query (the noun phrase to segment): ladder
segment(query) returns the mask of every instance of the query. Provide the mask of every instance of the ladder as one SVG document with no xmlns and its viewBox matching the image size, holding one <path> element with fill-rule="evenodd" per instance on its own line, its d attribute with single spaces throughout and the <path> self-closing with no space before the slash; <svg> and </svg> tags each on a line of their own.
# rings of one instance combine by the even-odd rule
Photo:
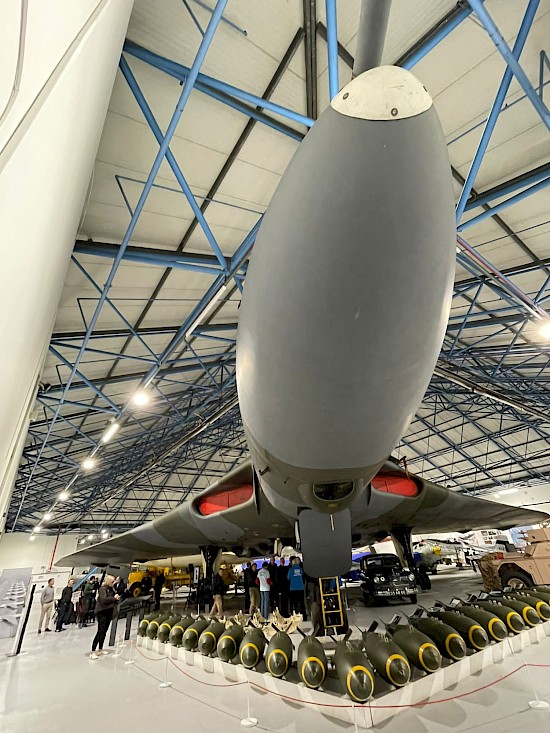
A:
<svg viewBox="0 0 550 733">
<path fill-rule="evenodd" d="M 344 626 L 344 615 L 342 605 L 342 600 L 340 592 L 339 576 L 329 577 L 319 578 L 320 600 L 324 630 L 332 629 L 334 633 L 339 633 L 338 629 Z"/>
</svg>

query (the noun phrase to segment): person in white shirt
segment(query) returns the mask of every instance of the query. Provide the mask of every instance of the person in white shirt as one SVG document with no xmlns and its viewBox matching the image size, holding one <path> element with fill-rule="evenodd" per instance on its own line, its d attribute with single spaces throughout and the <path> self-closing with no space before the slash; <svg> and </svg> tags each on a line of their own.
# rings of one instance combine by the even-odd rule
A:
<svg viewBox="0 0 550 733">
<path fill-rule="evenodd" d="M 41 611 L 39 623 L 38 634 L 42 634 L 42 625 L 45 619 L 45 632 L 51 632 L 49 625 L 54 604 L 54 578 L 50 578 L 46 586 L 42 591 L 40 600 L 41 604 Z"/>
<path fill-rule="evenodd" d="M 258 578 L 260 594 L 260 614 L 267 620 L 269 616 L 270 604 L 270 590 L 271 582 L 268 563 L 264 562 L 261 569 L 258 572 L 257 578 Z"/>
</svg>

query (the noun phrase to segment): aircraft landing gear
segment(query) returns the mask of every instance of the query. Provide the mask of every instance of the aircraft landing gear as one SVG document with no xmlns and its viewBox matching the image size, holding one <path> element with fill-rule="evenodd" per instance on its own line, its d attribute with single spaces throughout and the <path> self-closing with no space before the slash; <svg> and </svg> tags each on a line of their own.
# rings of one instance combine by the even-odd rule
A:
<svg viewBox="0 0 550 733">
<path fill-rule="evenodd" d="M 418 585 L 422 590 L 427 590 L 431 589 L 431 581 L 425 569 L 419 568 L 415 562 L 412 550 L 412 543 L 411 539 L 412 533 L 412 528 L 406 527 L 397 527 L 392 530 L 391 535 L 393 541 L 398 555 L 404 567 L 408 567 L 414 574 Z"/>
<path fill-rule="evenodd" d="M 212 599 L 212 589 L 214 573 L 219 569 L 220 561 L 222 553 L 222 549 L 216 546 L 201 546 L 200 549 L 203 560 L 203 578 L 199 583 L 197 587 L 197 601 L 198 611 L 202 605 L 204 608 L 209 607 Z"/>
</svg>

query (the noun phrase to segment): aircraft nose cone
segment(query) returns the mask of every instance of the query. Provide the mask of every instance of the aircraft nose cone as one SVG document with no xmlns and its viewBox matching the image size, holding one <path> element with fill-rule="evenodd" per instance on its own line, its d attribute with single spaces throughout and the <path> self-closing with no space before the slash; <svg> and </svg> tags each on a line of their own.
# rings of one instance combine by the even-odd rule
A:
<svg viewBox="0 0 550 733">
<path fill-rule="evenodd" d="M 421 646 L 419 650 L 419 660 L 424 670 L 430 673 L 437 671 L 440 668 L 442 659 L 441 655 L 435 645 L 426 643 Z"/>
<path fill-rule="evenodd" d="M 275 651 L 271 652 L 267 660 L 267 667 L 272 676 L 277 677 L 282 677 L 288 671 L 288 660 L 282 651 Z"/>
<path fill-rule="evenodd" d="M 399 687 L 403 686 L 409 682 L 411 674 L 410 666 L 406 659 L 400 656 L 388 660 L 386 668 L 388 678 L 394 686 Z"/>
<path fill-rule="evenodd" d="M 325 678 L 325 668 L 321 661 L 317 659 L 307 659 L 302 666 L 302 672 L 301 676 L 303 681 L 306 686 L 316 689 L 322 684 Z"/>
<path fill-rule="evenodd" d="M 466 654 L 466 645 L 463 639 L 457 634 L 449 634 L 446 640 L 445 645 L 450 656 L 453 660 L 457 661 L 463 658 Z"/>
<path fill-rule="evenodd" d="M 250 669 L 256 666 L 259 660 L 259 653 L 258 649 L 255 644 L 251 643 L 246 643 L 241 647 L 240 652 L 240 658 L 241 662 L 245 668 Z"/>
<path fill-rule="evenodd" d="M 372 696 L 374 689 L 374 680 L 371 673 L 366 667 L 359 665 L 355 665 L 348 673 L 346 683 L 348 693 L 352 700 L 363 703 L 367 701 Z"/>
</svg>

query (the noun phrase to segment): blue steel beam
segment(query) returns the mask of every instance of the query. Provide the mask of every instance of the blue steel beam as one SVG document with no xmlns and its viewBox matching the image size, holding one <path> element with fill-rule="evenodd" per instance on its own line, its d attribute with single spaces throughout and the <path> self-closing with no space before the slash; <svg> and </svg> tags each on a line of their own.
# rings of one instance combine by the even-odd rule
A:
<svg viewBox="0 0 550 733">
<path fill-rule="evenodd" d="M 476 216 L 464 222 L 461 222 L 457 227 L 457 231 L 462 231 L 472 226 L 477 224 L 486 219 L 493 216 L 500 211 L 521 201 L 545 189 L 550 183 L 550 176 L 540 181 L 536 184 L 490 208 Z"/>
<path fill-rule="evenodd" d="M 67 384 L 68 389 L 76 373 L 78 366 L 84 355 L 88 339 L 96 324 L 121 261 L 125 250 L 128 245 L 155 178 L 168 149 L 170 141 L 173 136 L 197 78 L 201 66 L 212 41 L 223 12 L 228 0 L 218 0 L 215 9 L 186 80 L 179 99 L 156 157 L 126 232 L 122 241 L 120 249 L 114 261 L 93 315 L 88 326 L 87 331 L 80 350 L 72 367 Z M 50 432 L 56 421 L 59 410 L 54 415 L 49 430 Z M 16 523 L 25 494 L 24 490 L 20 506 L 14 521 Z M 38 455 L 37 462 L 41 459 Z"/>
<path fill-rule="evenodd" d="M 315 123 L 313 119 L 280 105 L 207 75 L 199 73 L 196 79 L 197 89 L 201 91 L 205 90 L 209 93 L 213 91 L 234 97 L 248 103 L 271 112 L 291 121 L 299 123 L 309 128 Z M 123 51 L 176 78 L 181 81 L 185 81 L 189 76 L 191 71 L 188 67 L 165 58 L 126 39 L 123 47 Z"/>
<path fill-rule="evenodd" d="M 460 222 L 472 188 L 504 102 L 513 76 L 511 67 L 507 66 L 492 107 L 480 141 L 472 162 L 456 208 L 456 221 Z M 514 59 L 519 60 L 541 0 L 529 0 L 528 5 L 517 36 L 512 54 Z M 475 4 L 471 4 L 475 9 Z"/>
<path fill-rule="evenodd" d="M 327 45 L 328 65 L 329 87 L 329 97 L 331 100 L 335 97 L 339 90 L 338 57 L 337 17 L 337 7 L 336 0 L 326 0 L 325 4 L 326 12 L 326 25 Z"/>
<path fill-rule="evenodd" d="M 550 130 L 550 112 L 531 84 L 527 76 L 512 52 L 494 21 L 484 6 L 482 0 L 467 0 L 486 31 L 492 40 L 513 74 L 536 110 L 547 129 Z"/>
</svg>

